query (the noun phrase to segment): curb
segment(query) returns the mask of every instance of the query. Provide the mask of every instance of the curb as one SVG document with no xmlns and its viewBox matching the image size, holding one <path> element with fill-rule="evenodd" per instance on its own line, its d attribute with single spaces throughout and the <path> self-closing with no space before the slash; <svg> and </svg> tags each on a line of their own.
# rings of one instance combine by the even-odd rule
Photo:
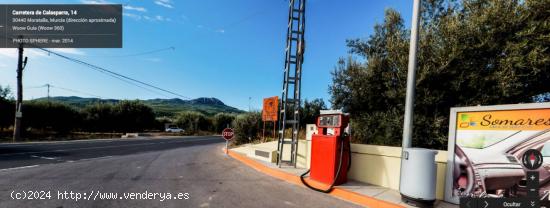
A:
<svg viewBox="0 0 550 208">
<path fill-rule="evenodd" d="M 344 189 L 336 187 L 334 187 L 333 191 L 327 194 L 362 206 L 372 207 L 397 208 L 405 208 L 403 206 L 364 195 Z M 274 177 L 299 186 L 305 187 L 302 183 L 299 176 L 294 175 L 286 172 L 268 167 L 241 154 L 229 150 L 228 152 L 231 157 L 258 171 L 270 176 Z M 327 185 L 312 180 L 306 179 L 307 182 L 316 187 L 322 187 Z M 221 149 L 225 152 L 225 148 Z"/>
</svg>

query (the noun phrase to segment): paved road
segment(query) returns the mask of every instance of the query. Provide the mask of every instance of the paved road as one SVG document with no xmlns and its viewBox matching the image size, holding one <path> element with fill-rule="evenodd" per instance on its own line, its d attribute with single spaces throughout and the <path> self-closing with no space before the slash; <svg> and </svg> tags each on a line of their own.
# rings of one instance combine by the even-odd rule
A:
<svg viewBox="0 0 550 208">
<path fill-rule="evenodd" d="M 221 149 L 224 145 L 223 140 L 217 137 L 182 137 L 184 138 L 81 141 L 77 142 L 43 143 L 15 145 L 6 144 L 0 145 L 0 207 L 176 207 L 356 207 L 353 204 L 263 175 L 233 159 L 224 155 Z M 10 198 L 23 191 L 45 191 L 37 196 L 50 199 L 17 200 Z M 117 193 L 116 199 L 100 199 L 109 193 Z M 80 200 L 76 201 L 77 193 L 80 193 Z M 70 199 L 57 199 L 63 196 Z M 72 200 L 69 192 L 73 191 Z M 135 199 L 125 199 L 131 196 Z"/>
</svg>

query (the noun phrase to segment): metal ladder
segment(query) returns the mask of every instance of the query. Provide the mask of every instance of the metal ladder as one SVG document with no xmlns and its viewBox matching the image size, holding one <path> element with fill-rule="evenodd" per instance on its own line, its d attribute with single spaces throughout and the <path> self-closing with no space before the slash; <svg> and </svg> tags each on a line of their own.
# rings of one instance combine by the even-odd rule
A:
<svg viewBox="0 0 550 208">
<path fill-rule="evenodd" d="M 298 144 L 298 133 L 300 129 L 300 114 L 299 110 L 301 103 L 300 96 L 303 56 L 305 48 L 304 36 L 305 28 L 305 6 L 306 0 L 290 0 L 289 17 L 286 45 L 286 50 L 283 87 L 281 99 L 281 104 L 279 108 L 278 135 L 278 155 L 277 166 L 282 167 L 283 163 L 287 166 L 292 166 L 296 167 Z M 284 158 L 284 151 L 289 144 L 290 146 L 290 158 Z M 291 129 L 291 138 L 285 138 L 285 133 Z"/>
</svg>

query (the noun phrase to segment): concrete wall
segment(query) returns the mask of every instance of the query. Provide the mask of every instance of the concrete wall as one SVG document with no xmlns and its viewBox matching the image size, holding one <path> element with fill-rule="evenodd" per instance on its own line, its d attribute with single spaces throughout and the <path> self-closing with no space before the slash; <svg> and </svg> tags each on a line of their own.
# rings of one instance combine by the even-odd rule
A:
<svg viewBox="0 0 550 208">
<path fill-rule="evenodd" d="M 352 144 L 352 167 L 348 176 L 350 179 L 376 185 L 390 188 L 395 190 L 399 190 L 400 176 L 401 147 L 394 147 L 358 144 Z M 446 171 L 447 151 L 439 151 L 436 156 L 437 172 L 436 199 L 444 199 L 445 175 Z"/>
<path fill-rule="evenodd" d="M 401 147 L 395 147 L 371 145 L 357 144 L 352 144 L 352 167 L 348 175 L 349 179 L 385 187 L 399 191 L 400 175 Z M 437 172 L 436 198 L 442 200 L 444 196 L 445 177 L 447 161 L 447 151 L 439 151 L 436 156 Z M 309 168 L 311 155 L 311 139 L 299 140 L 298 148 L 297 167 L 302 168 Z M 242 148 L 241 152 L 252 156 L 254 148 L 265 150 L 277 151 L 277 141 L 272 142 L 252 145 L 248 149 Z M 284 154 L 285 159 L 290 157 L 288 149 Z M 288 144 L 286 148 L 291 148 Z"/>
<path fill-rule="evenodd" d="M 352 167 L 348 175 L 350 179 L 371 184 L 390 188 L 395 190 L 399 190 L 400 176 L 401 147 L 395 147 L 359 144 L 352 144 Z M 444 190 L 446 173 L 447 157 L 447 151 L 439 151 L 435 158 L 437 165 L 436 199 L 444 200 Z M 311 140 L 299 140 L 298 151 L 297 167 L 304 168 L 309 168 L 310 164 L 311 148 Z"/>
</svg>

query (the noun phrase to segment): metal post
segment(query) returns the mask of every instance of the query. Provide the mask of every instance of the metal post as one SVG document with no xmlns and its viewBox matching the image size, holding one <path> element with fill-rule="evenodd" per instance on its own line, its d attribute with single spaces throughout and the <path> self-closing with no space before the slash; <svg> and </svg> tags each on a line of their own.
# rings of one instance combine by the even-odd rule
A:
<svg viewBox="0 0 550 208">
<path fill-rule="evenodd" d="M 225 147 L 226 151 L 226 155 L 228 155 L 228 146 L 229 140 L 226 140 L 226 149 Z M 227 128 L 229 128 L 229 124 L 227 124 Z"/>
<path fill-rule="evenodd" d="M 403 160 L 406 149 L 412 146 L 413 121 L 414 101 L 416 81 L 416 69 L 417 59 L 416 55 L 417 49 L 419 25 L 420 3 L 421 0 L 414 0 L 413 9 L 413 13 L 410 44 L 409 52 L 408 73 L 407 78 L 406 101 L 403 130 L 402 149 L 400 171 L 400 191 L 401 189 L 401 185 L 404 181 L 403 166 Z"/>
<path fill-rule="evenodd" d="M 50 84 L 46 84 L 47 88 L 47 100 L 49 104 L 50 101 Z"/>
<path fill-rule="evenodd" d="M 265 141 L 265 134 L 266 122 L 262 120 L 263 126 L 262 136 L 262 140 Z"/>
<path fill-rule="evenodd" d="M 417 56 L 416 57 L 418 39 L 420 12 L 420 0 L 414 0 L 413 13 L 409 54 L 408 71 L 407 81 L 406 98 L 406 102 L 404 119 L 403 134 L 402 145 L 403 149 L 411 147 L 412 140 L 413 126 L 414 99 L 415 93 L 416 76 Z"/>
<path fill-rule="evenodd" d="M 23 57 L 23 44 L 20 44 L 18 50 L 18 56 L 17 77 L 17 94 L 16 105 L 15 120 L 14 125 L 13 142 L 15 142 L 19 140 L 20 139 L 21 131 L 22 107 L 23 93 L 23 89 L 22 80 L 24 64 Z"/>
</svg>

